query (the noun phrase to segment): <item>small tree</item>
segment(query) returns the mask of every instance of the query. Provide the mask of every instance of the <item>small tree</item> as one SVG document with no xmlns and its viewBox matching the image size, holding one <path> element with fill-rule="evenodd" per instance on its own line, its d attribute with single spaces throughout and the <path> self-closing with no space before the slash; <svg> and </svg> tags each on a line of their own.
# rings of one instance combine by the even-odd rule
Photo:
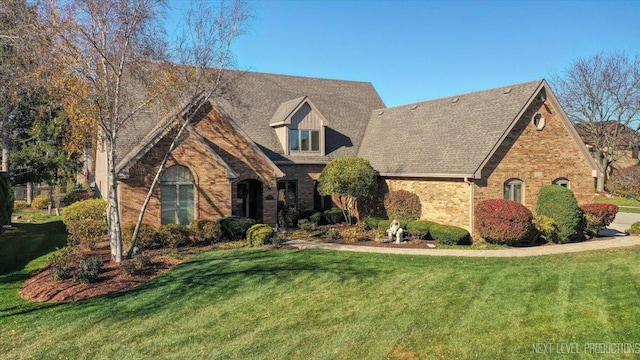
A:
<svg viewBox="0 0 640 360">
<path fill-rule="evenodd" d="M 318 181 L 318 190 L 321 195 L 337 195 L 340 207 L 343 211 L 348 223 L 351 224 L 352 217 L 356 212 L 358 198 L 363 198 L 368 196 L 377 189 L 377 173 L 366 159 L 353 157 L 343 157 L 332 160 L 323 170 Z"/>
</svg>

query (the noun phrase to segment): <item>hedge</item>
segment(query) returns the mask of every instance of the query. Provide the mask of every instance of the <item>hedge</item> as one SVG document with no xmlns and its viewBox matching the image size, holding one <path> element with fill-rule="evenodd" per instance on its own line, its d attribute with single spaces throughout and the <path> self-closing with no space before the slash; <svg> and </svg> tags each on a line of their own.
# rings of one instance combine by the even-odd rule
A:
<svg viewBox="0 0 640 360">
<path fill-rule="evenodd" d="M 547 240 L 556 243 L 566 243 L 578 239 L 582 237 L 582 215 L 576 199 L 572 191 L 566 187 L 555 185 L 543 185 L 539 193 L 535 208 L 536 216 L 545 216 L 553 220 L 555 230 L 544 233 Z"/>
<path fill-rule="evenodd" d="M 68 241 L 70 245 L 85 245 L 91 248 L 108 232 L 106 212 L 107 202 L 102 199 L 92 199 L 78 202 L 64 208 L 62 212 L 62 220 L 69 232 Z"/>
<path fill-rule="evenodd" d="M 419 220 L 421 216 L 421 203 L 418 195 L 405 190 L 399 190 L 395 191 L 391 191 L 384 196 L 384 205 L 389 219 Z"/>
<path fill-rule="evenodd" d="M 166 246 L 177 248 L 189 244 L 191 232 L 186 226 L 178 224 L 164 224 L 158 232 L 158 237 L 161 243 Z"/>
<path fill-rule="evenodd" d="M 346 221 L 345 216 L 342 210 L 338 208 L 333 208 L 323 212 L 323 215 L 328 224 L 332 224 L 330 225 L 342 223 Z"/>
<path fill-rule="evenodd" d="M 602 203 L 594 203 L 590 204 L 584 204 L 579 207 L 585 218 L 587 231 L 590 236 L 597 236 L 598 232 L 611 224 L 615 218 L 618 211 L 618 206 L 614 204 Z"/>
<path fill-rule="evenodd" d="M 499 199 L 488 199 L 480 202 L 477 206 L 475 212 L 475 221 L 478 231 L 478 235 L 488 242 L 498 244 L 513 245 L 518 242 L 526 239 L 531 236 L 533 216 L 530 210 L 523 205 L 515 201 Z"/>
<path fill-rule="evenodd" d="M 437 225 L 437 223 L 431 221 L 423 220 L 415 220 L 407 223 L 406 228 L 407 232 L 412 236 L 421 239 L 428 239 L 432 237 L 430 234 L 430 229 L 435 225 Z"/>
<path fill-rule="evenodd" d="M 162 245 L 160 242 L 157 229 L 151 225 L 142 223 L 140 227 L 138 232 L 136 244 L 139 250 L 143 250 L 150 249 L 158 247 Z M 129 245 L 134 232 L 135 228 L 135 224 L 127 223 L 122 226 L 122 238 L 124 243 Z"/>
<path fill-rule="evenodd" d="M 450 245 L 470 245 L 472 241 L 469 232 L 465 229 L 459 227 L 439 224 L 435 224 L 431 226 L 430 231 L 431 237 L 436 240 L 438 240 L 441 244 Z"/>
<path fill-rule="evenodd" d="M 272 243 L 276 236 L 275 230 L 270 226 L 266 224 L 256 224 L 247 229 L 246 241 L 252 246 L 259 246 L 264 244 L 268 244 Z"/>
<path fill-rule="evenodd" d="M 247 230 L 251 227 L 256 224 L 255 220 L 249 218 L 237 216 L 229 216 L 218 219 L 222 230 L 222 236 L 224 240 L 231 241 L 238 241 L 242 240 L 246 238 Z"/>
<path fill-rule="evenodd" d="M 214 220 L 206 219 L 194 219 L 190 224 L 190 228 L 195 239 L 198 242 L 204 243 L 205 242 L 217 242 L 221 241 L 223 237 L 222 232 L 222 228 L 219 222 Z"/>
<path fill-rule="evenodd" d="M 629 231 L 627 232 L 631 235 L 640 235 L 640 222 L 634 222 L 630 227 Z"/>
</svg>

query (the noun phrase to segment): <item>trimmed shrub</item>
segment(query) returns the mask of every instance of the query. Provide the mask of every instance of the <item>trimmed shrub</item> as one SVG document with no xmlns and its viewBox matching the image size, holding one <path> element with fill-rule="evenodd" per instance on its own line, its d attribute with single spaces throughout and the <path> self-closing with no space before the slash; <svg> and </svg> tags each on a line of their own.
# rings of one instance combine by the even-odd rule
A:
<svg viewBox="0 0 640 360">
<path fill-rule="evenodd" d="M 219 221 L 222 231 L 222 238 L 228 241 L 238 241 L 242 240 L 246 238 L 247 230 L 257 223 L 255 220 L 249 218 L 237 216 L 228 216 L 220 219 Z"/>
<path fill-rule="evenodd" d="M 594 203 L 590 204 L 584 204 L 579 207 L 582 212 L 586 221 L 586 227 L 587 233 L 591 236 L 596 236 L 600 230 L 604 229 L 612 223 L 618 211 L 618 206 L 614 204 L 600 203 Z"/>
<path fill-rule="evenodd" d="M 346 221 L 345 216 L 342 210 L 338 208 L 333 208 L 328 210 L 324 211 L 323 215 L 327 222 L 327 223 L 332 225 L 342 223 Z"/>
<path fill-rule="evenodd" d="M 140 250 L 150 249 L 159 247 L 162 245 L 159 239 L 158 232 L 154 226 L 148 224 L 142 223 L 140 226 L 139 231 L 137 236 L 137 240 L 136 244 Z M 135 228 L 135 224 L 128 223 L 122 226 L 122 238 L 124 243 L 129 244 L 134 232 Z"/>
<path fill-rule="evenodd" d="M 640 165 L 636 165 L 631 167 L 622 169 L 617 169 L 608 180 L 606 186 L 607 190 L 617 196 L 624 197 L 631 197 L 640 200 Z"/>
<path fill-rule="evenodd" d="M 28 205 L 26 201 L 20 200 L 15 200 L 14 203 L 14 209 L 17 210 L 23 210 L 28 208 Z"/>
<path fill-rule="evenodd" d="M 50 266 L 50 278 L 55 281 L 61 281 L 72 278 L 72 275 L 73 268 L 72 264 L 75 259 L 76 253 L 76 247 L 67 246 L 60 249 L 55 252 L 49 257 L 47 261 L 47 265 Z"/>
<path fill-rule="evenodd" d="M 74 280 L 83 283 L 93 283 L 97 281 L 99 273 L 103 266 L 103 262 L 100 258 L 96 257 L 90 257 L 85 259 L 80 260 L 79 264 L 73 276 Z"/>
<path fill-rule="evenodd" d="M 373 230 L 378 228 L 378 225 L 380 221 L 385 220 L 383 219 L 372 217 L 367 218 L 363 219 L 364 224 L 366 225 L 369 230 Z"/>
<path fill-rule="evenodd" d="M 338 230 L 330 228 L 325 231 L 324 236 L 332 240 L 336 240 L 341 238 L 340 232 Z"/>
<path fill-rule="evenodd" d="M 302 230 L 309 232 L 314 231 L 317 229 L 317 224 L 313 222 L 306 219 L 302 219 L 298 221 L 298 227 Z"/>
<path fill-rule="evenodd" d="M 108 232 L 106 211 L 107 205 L 106 201 L 101 199 L 94 199 L 77 202 L 63 209 L 62 216 L 62 220 L 66 227 L 69 234 L 68 239 L 69 244 L 87 246 L 91 248 Z"/>
<path fill-rule="evenodd" d="M 190 239 L 191 232 L 186 226 L 178 224 L 165 224 L 159 229 L 158 235 L 160 242 L 165 246 L 173 247 L 175 248 L 187 245 L 189 243 Z"/>
<path fill-rule="evenodd" d="M 216 242 L 222 240 L 222 229 L 219 222 L 207 219 L 194 219 L 190 224 L 190 228 L 193 234 L 196 241 L 201 243 L 208 242 Z"/>
<path fill-rule="evenodd" d="M 319 225 L 323 220 L 323 213 L 321 212 L 314 212 L 310 217 L 309 215 L 309 220 L 317 225 Z"/>
<path fill-rule="evenodd" d="M 475 221 L 478 231 L 478 235 L 485 239 L 487 242 L 499 244 L 511 245 L 531 237 L 533 216 L 530 210 L 523 205 L 515 201 L 499 199 L 488 199 L 480 202 L 477 206 L 475 212 Z"/>
<path fill-rule="evenodd" d="M 248 228 L 246 238 L 247 242 L 252 246 L 260 246 L 264 244 L 268 244 L 272 243 L 276 235 L 275 229 L 270 226 L 266 224 L 256 224 Z"/>
<path fill-rule="evenodd" d="M 633 222 L 627 232 L 630 234 L 628 235 L 640 235 L 640 222 Z"/>
<path fill-rule="evenodd" d="M 396 191 L 392 191 L 386 194 L 384 198 L 384 205 L 389 219 L 419 220 L 421 216 L 421 204 L 418 195 L 405 190 L 398 190 Z"/>
<path fill-rule="evenodd" d="M 549 233 L 543 233 L 547 240 L 556 243 L 566 243 L 578 239 L 582 237 L 582 223 L 581 225 L 582 216 L 576 199 L 572 191 L 566 187 L 555 185 L 543 185 L 539 193 L 535 208 L 536 215 L 550 217 L 553 221 L 557 231 Z"/>
<path fill-rule="evenodd" d="M 145 269 L 152 265 L 152 261 L 150 256 L 145 254 L 141 254 L 130 260 L 123 261 L 120 266 L 122 272 L 126 275 L 131 276 L 139 274 Z"/>
<path fill-rule="evenodd" d="M 366 240 L 368 239 L 368 235 L 367 231 L 366 226 L 362 221 L 356 224 L 348 227 L 340 232 L 341 239 L 342 237 L 346 243 L 356 243 L 360 241 Z"/>
<path fill-rule="evenodd" d="M 409 236 L 419 239 L 430 239 L 430 231 L 431 227 L 437 224 L 437 223 L 425 220 L 416 220 L 406 223 L 406 230 Z"/>
<path fill-rule="evenodd" d="M 63 199 L 64 204 L 68 206 L 76 202 L 96 198 L 96 194 L 94 190 L 90 189 L 75 189 L 69 193 L 67 193 Z"/>
<path fill-rule="evenodd" d="M 293 228 L 297 227 L 298 220 L 300 217 L 298 210 L 292 207 L 288 207 L 283 209 L 278 212 L 278 224 L 285 228 Z"/>
<path fill-rule="evenodd" d="M 41 193 L 41 194 L 35 197 L 32 201 L 32 208 L 37 209 L 48 209 L 48 208 L 50 201 L 49 195 L 46 193 Z"/>
<path fill-rule="evenodd" d="M 469 232 L 465 229 L 459 227 L 439 224 L 435 224 L 430 227 L 430 233 L 432 238 L 439 241 L 441 244 L 450 245 L 471 245 L 471 238 Z"/>
</svg>

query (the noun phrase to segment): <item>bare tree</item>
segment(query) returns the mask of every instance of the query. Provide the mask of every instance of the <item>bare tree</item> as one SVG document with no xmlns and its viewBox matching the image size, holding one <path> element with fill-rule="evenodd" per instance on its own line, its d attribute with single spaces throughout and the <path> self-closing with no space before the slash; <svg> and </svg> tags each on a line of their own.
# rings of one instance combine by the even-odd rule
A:
<svg viewBox="0 0 640 360">
<path fill-rule="evenodd" d="M 637 145 L 637 132 L 640 122 L 640 57 L 630 58 L 622 54 L 598 54 L 590 58 L 579 58 L 562 73 L 553 78 L 554 89 L 568 117 L 587 135 L 600 171 L 596 187 L 596 191 L 604 191 L 607 173 L 612 163 L 620 157 L 623 151 Z"/>
<path fill-rule="evenodd" d="M 179 64 L 178 75 L 181 80 L 176 83 L 184 85 L 172 89 L 181 98 L 187 100 L 187 113 L 180 119 L 174 119 L 182 122 L 159 166 L 140 211 L 129 247 L 126 253 L 127 258 L 131 257 L 137 242 L 137 236 L 145 213 L 152 196 L 171 154 L 188 125 L 198 113 L 202 107 L 220 95 L 220 85 L 223 72 L 234 66 L 231 51 L 232 42 L 242 33 L 245 24 L 250 15 L 250 10 L 243 1 L 237 0 L 227 2 L 221 1 L 216 8 L 204 1 L 194 2 L 186 15 L 185 25 L 175 44 L 174 61 Z"/>
<path fill-rule="evenodd" d="M 47 26 L 52 30 L 56 63 L 61 65 L 59 88 L 64 91 L 66 106 L 75 109 L 69 113 L 82 115 L 71 121 L 89 121 L 100 129 L 99 137 L 106 148 L 109 190 L 108 195 L 111 255 L 112 261 L 120 262 L 122 258 L 122 242 L 117 191 L 116 154 L 119 131 L 124 124 L 145 108 L 167 88 L 156 79 L 164 79 L 156 72 L 147 71 L 151 62 L 164 60 L 166 46 L 160 21 L 162 12 L 167 4 L 161 0 L 76 0 L 62 1 L 50 0 L 43 8 L 48 20 Z M 126 81 L 134 78 L 148 89 L 141 98 L 134 89 L 127 88 Z"/>
</svg>

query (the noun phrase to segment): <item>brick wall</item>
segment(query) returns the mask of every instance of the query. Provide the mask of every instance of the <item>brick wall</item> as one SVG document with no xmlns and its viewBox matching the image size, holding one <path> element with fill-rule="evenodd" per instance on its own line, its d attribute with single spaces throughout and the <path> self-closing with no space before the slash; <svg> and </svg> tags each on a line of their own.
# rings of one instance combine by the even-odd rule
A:
<svg viewBox="0 0 640 360">
<path fill-rule="evenodd" d="M 298 202 L 297 207 L 299 211 L 312 210 L 314 207 L 314 202 L 315 184 L 321 173 L 325 165 L 280 165 L 279 168 L 285 173 L 285 177 L 278 180 L 293 180 L 297 181 L 298 191 Z"/>
<path fill-rule="evenodd" d="M 580 203 L 592 202 L 594 193 L 594 179 L 592 175 L 592 170 L 587 161 L 562 121 L 558 112 L 551 101 L 547 99 L 544 104 L 534 102 L 521 117 L 511 132 L 489 161 L 482 174 L 482 180 L 476 180 L 477 185 L 474 190 L 474 197 L 476 202 L 486 199 L 503 198 L 503 188 L 505 181 L 514 178 L 524 181 L 524 205 L 533 211 L 541 185 L 552 184 L 557 178 L 565 178 L 569 180 L 569 186 Z M 545 117 L 545 127 L 540 131 L 532 124 L 532 118 L 537 112 Z"/>
<path fill-rule="evenodd" d="M 405 190 L 416 194 L 420 199 L 422 206 L 422 219 L 433 221 L 443 224 L 461 227 L 469 230 L 469 186 L 461 179 L 386 179 L 387 185 L 390 191 Z"/>
</svg>

